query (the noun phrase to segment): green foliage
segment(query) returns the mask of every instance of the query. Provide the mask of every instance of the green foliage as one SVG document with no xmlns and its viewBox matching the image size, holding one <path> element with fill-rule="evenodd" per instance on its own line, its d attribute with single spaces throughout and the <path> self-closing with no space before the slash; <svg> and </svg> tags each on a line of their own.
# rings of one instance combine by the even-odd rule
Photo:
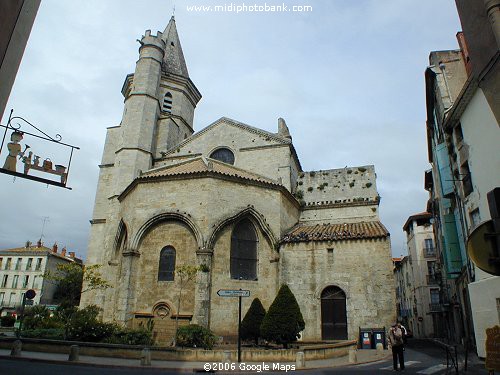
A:
<svg viewBox="0 0 500 375">
<path fill-rule="evenodd" d="M 23 324 L 23 329 L 30 330 L 46 329 L 57 328 L 62 328 L 62 323 L 56 319 L 51 318 L 51 311 L 44 305 L 36 305 L 25 309 Z"/>
<path fill-rule="evenodd" d="M 193 347 L 207 349 L 212 349 L 214 346 L 216 341 L 216 337 L 210 330 L 199 325 L 191 324 L 193 325 L 189 325 L 181 327 L 177 330 L 177 345 L 184 347 Z"/>
<path fill-rule="evenodd" d="M 310 192 L 314 191 L 313 190 L 313 187 L 308 187 L 307 191 L 308 190 Z"/>
<path fill-rule="evenodd" d="M 23 330 L 22 335 L 23 337 L 30 338 L 39 338 L 57 340 L 64 340 L 64 329 L 60 328 L 51 328 L 49 329 L 35 329 Z"/>
<path fill-rule="evenodd" d="M 316 173 L 314 172 L 316 171 L 312 171 L 309 173 L 310 177 L 314 177 Z"/>
<path fill-rule="evenodd" d="M 67 339 L 76 341 L 99 342 L 113 335 L 119 328 L 116 324 L 100 322 L 97 318 L 101 310 L 102 309 L 95 305 L 89 305 L 82 309 L 76 310 L 70 315 L 66 325 L 66 331 Z"/>
<path fill-rule="evenodd" d="M 208 273 L 210 270 L 209 266 L 205 264 L 201 264 L 199 267 L 199 271 L 206 273 Z"/>
<path fill-rule="evenodd" d="M 261 336 L 260 331 L 260 327 L 265 316 L 266 312 L 261 302 L 258 298 L 255 298 L 241 323 L 241 338 L 244 340 L 254 340 L 256 345 L 258 342 L 258 338 Z"/>
<path fill-rule="evenodd" d="M 43 275 L 45 279 L 53 282 L 57 284 L 57 288 L 54 297 L 57 300 L 63 305 L 68 306 L 74 306 L 79 304 L 81 294 L 90 290 L 111 288 L 111 285 L 102 276 L 99 270 L 101 266 L 97 265 L 84 266 L 73 261 L 72 263 L 58 264 L 56 272 L 48 271 Z"/>
<path fill-rule="evenodd" d="M 0 317 L 0 325 L 3 327 L 13 327 L 16 320 L 17 319 L 13 316 L 11 315 L 8 315 Z"/>
<path fill-rule="evenodd" d="M 83 275 L 84 271 L 81 265 L 73 262 L 74 263 L 62 264 L 57 264 L 57 275 L 55 280 L 58 284 L 53 298 L 61 303 L 74 306 L 79 304 L 82 291 Z"/>
<path fill-rule="evenodd" d="M 275 299 L 271 305 L 261 325 L 261 334 L 264 339 L 275 342 L 279 344 L 283 344 L 286 349 L 288 343 L 295 341 L 300 337 L 300 333 L 305 327 L 305 323 L 296 299 L 288 286 L 284 283 L 281 287 Z"/>
<path fill-rule="evenodd" d="M 363 167 L 359 167 L 358 170 L 361 172 L 365 172 L 367 169 Z"/>
<path fill-rule="evenodd" d="M 368 182 L 368 184 L 367 182 L 365 186 L 368 188 L 372 186 L 372 183 Z"/>
<path fill-rule="evenodd" d="M 304 192 L 301 190 L 297 190 L 295 193 L 295 197 L 298 199 L 302 199 L 304 195 Z"/>
<path fill-rule="evenodd" d="M 131 345 L 142 345 L 151 346 L 153 343 L 152 332 L 147 330 L 143 328 L 137 329 L 121 328 L 117 328 L 115 332 L 110 336 L 104 339 L 103 342 L 116 344 Z"/>
<path fill-rule="evenodd" d="M 206 267 L 206 265 L 202 266 L 184 265 L 177 268 L 175 272 L 177 276 L 177 283 L 179 287 L 179 292 L 177 300 L 177 311 L 180 311 L 181 308 L 182 294 L 183 289 L 190 283 L 195 280 L 198 271 L 206 272 L 202 270 Z M 175 333 L 173 346 L 177 346 L 177 335 L 179 330 L 178 325 L 179 327 L 178 318 L 178 313 L 175 320 Z"/>
</svg>

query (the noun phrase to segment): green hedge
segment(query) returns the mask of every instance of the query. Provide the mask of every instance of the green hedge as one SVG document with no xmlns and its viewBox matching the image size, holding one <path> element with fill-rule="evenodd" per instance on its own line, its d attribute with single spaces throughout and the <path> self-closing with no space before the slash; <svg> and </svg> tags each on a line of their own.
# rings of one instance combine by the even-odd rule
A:
<svg viewBox="0 0 500 375">
<path fill-rule="evenodd" d="M 3 327 L 13 327 L 16 320 L 17 319 L 13 316 L 9 315 L 5 316 L 0 317 L 0 325 Z"/>
<path fill-rule="evenodd" d="M 107 338 L 103 342 L 115 344 L 134 345 L 145 345 L 149 346 L 153 344 L 153 341 L 151 332 L 145 329 L 134 329 L 122 328 L 116 330 L 112 336 Z"/>
<path fill-rule="evenodd" d="M 208 329 L 198 325 L 193 324 L 185 326 L 179 328 L 177 332 L 177 345 L 183 347 L 194 347 L 206 349 L 211 349 L 214 347 L 216 340 L 216 336 Z"/>
<path fill-rule="evenodd" d="M 64 329 L 57 329 L 53 328 L 51 329 L 33 329 L 23 330 L 22 333 L 22 337 L 29 338 L 49 339 L 58 340 L 64 340 Z"/>
</svg>

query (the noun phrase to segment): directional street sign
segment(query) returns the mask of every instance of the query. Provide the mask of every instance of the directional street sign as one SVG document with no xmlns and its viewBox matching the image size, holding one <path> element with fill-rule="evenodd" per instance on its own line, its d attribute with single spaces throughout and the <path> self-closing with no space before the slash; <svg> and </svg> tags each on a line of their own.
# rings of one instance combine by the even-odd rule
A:
<svg viewBox="0 0 500 375">
<path fill-rule="evenodd" d="M 220 289 L 222 290 L 218 290 L 217 294 L 221 297 L 249 297 L 250 295 L 250 291 L 248 290 L 232 290 Z"/>
</svg>

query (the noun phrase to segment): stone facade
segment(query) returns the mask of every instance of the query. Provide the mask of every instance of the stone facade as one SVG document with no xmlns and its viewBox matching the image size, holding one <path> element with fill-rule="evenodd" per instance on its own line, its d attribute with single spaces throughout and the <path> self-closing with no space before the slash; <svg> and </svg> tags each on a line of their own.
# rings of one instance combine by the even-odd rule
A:
<svg viewBox="0 0 500 375">
<path fill-rule="evenodd" d="M 243 298 L 243 314 L 249 307 L 257 296 L 268 310 L 282 282 L 287 283 L 296 295 L 306 322 L 302 338 L 309 341 L 335 338 L 324 334 L 324 325 L 335 324 L 321 314 L 325 288 L 333 286 L 343 289 L 344 299 L 339 302 L 346 309 L 345 338 L 356 339 L 359 326 L 386 327 L 396 318 L 389 235 L 379 220 L 374 166 L 368 166 L 312 172 L 303 172 L 284 119 L 279 119 L 277 133 L 272 133 L 223 117 L 193 135 L 192 124 L 195 107 L 201 96 L 189 78 L 173 17 L 164 32 L 154 36 L 148 31 L 141 41 L 140 56 L 135 73 L 127 77 L 122 91 L 125 97 L 125 112 L 120 126 L 109 128 L 103 155 L 90 236 L 87 263 L 103 265 L 103 273 L 115 287 L 104 291 L 93 291 L 83 296 L 82 305 L 94 303 L 103 307 L 103 318 L 137 327 L 154 318 L 156 341 L 165 344 L 171 342 L 177 317 L 180 324 L 198 323 L 208 327 L 229 341 L 237 332 L 238 299 L 218 297 L 219 289 L 250 289 L 251 298 Z M 256 275 L 250 277 L 236 277 L 231 268 L 236 229 L 244 221 L 253 233 L 256 257 L 251 260 Z M 175 268 L 185 265 L 203 265 L 207 272 L 199 272 L 195 281 L 183 289 L 181 303 L 178 309 L 179 281 L 176 274 L 171 281 L 159 281 L 161 252 L 166 246 L 175 250 Z"/>
</svg>

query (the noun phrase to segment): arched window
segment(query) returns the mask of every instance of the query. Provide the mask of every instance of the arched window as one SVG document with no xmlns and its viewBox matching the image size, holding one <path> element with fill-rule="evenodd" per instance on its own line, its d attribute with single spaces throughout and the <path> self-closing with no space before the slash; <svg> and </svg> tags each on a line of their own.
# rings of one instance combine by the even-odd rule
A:
<svg viewBox="0 0 500 375">
<path fill-rule="evenodd" d="M 164 97 L 163 102 L 162 111 L 164 112 L 171 113 L 172 107 L 172 94 L 169 92 L 167 92 Z"/>
<path fill-rule="evenodd" d="M 210 155 L 210 158 L 221 161 L 222 162 L 233 165 L 235 160 L 233 152 L 227 148 L 220 148 L 216 150 Z"/>
<path fill-rule="evenodd" d="M 253 224 L 248 219 L 244 219 L 236 224 L 232 232 L 231 241 L 230 267 L 231 279 L 253 280 L 257 280 L 257 236 Z"/>
<path fill-rule="evenodd" d="M 175 266 L 176 256 L 176 252 L 174 248 L 170 246 L 167 246 L 162 249 L 160 253 L 159 266 L 158 277 L 158 281 L 173 281 L 174 279 Z"/>
</svg>

